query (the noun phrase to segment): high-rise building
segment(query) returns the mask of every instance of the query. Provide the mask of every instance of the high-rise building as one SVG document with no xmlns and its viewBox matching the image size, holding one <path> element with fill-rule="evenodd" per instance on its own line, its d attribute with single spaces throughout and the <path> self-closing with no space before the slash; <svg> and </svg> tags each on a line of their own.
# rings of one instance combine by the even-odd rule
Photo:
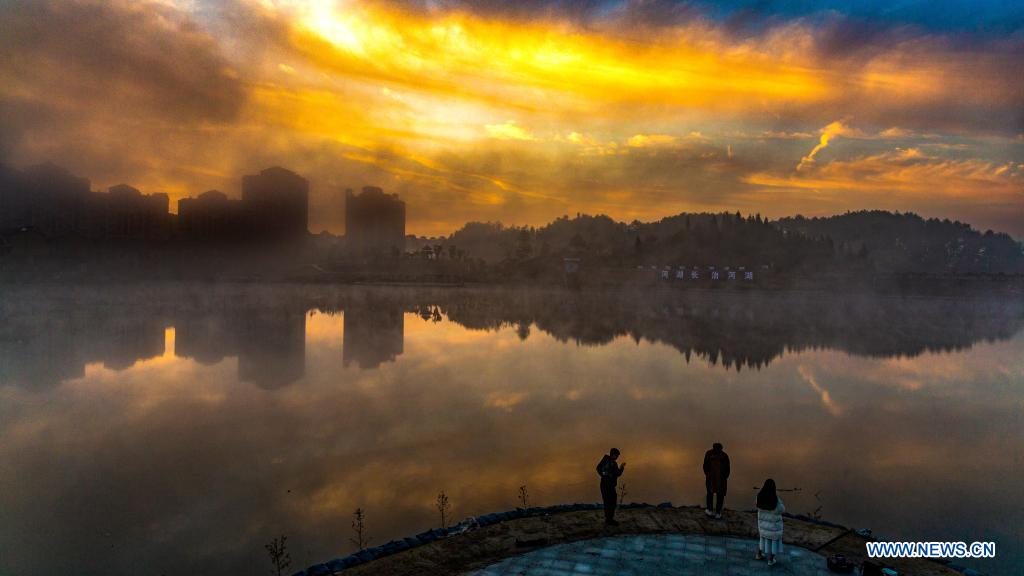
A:
<svg viewBox="0 0 1024 576">
<path fill-rule="evenodd" d="M 258 236 L 275 239 L 301 237 L 308 234 L 308 217 L 309 181 L 295 173 L 281 167 L 274 167 L 263 170 L 259 174 L 242 176 L 242 200 L 250 224 Z"/>
<path fill-rule="evenodd" d="M 90 236 L 116 240 L 139 239 L 154 240 L 166 239 L 170 231 L 170 218 L 168 214 L 169 200 L 168 195 L 164 193 L 144 195 L 136 188 L 123 184 L 111 187 L 107 194 L 93 194 L 94 208 Z"/>
<path fill-rule="evenodd" d="M 211 190 L 201 194 L 195 198 L 185 198 L 178 201 L 178 232 L 187 239 L 214 240 L 241 239 L 248 233 L 244 219 L 244 213 L 241 201 L 229 199 L 224 193 L 217 190 Z"/>
<path fill-rule="evenodd" d="M 30 167 L 23 171 L 0 169 L 0 229 L 30 227 L 49 237 L 59 237 L 80 234 L 86 226 L 88 207 L 91 194 L 89 180 L 75 176 L 65 169 L 49 163 Z"/>
<path fill-rule="evenodd" d="M 406 204 L 395 194 L 385 194 L 380 187 L 367 186 L 362 189 L 362 194 L 356 195 L 350 190 L 346 190 L 346 244 L 353 253 L 402 253 L 405 247 L 405 232 Z"/>
</svg>

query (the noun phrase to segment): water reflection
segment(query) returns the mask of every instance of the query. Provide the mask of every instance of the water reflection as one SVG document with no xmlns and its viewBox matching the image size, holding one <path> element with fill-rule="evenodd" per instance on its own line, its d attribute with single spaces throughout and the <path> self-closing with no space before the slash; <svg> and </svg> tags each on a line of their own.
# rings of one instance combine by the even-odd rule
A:
<svg viewBox="0 0 1024 576">
<path fill-rule="evenodd" d="M 346 303 L 344 316 L 343 365 L 347 367 L 353 363 L 361 368 L 368 369 L 378 368 L 382 363 L 393 361 L 403 353 L 404 337 L 404 310 L 401 302 L 392 299 L 368 297 L 359 301 Z"/>
<path fill-rule="evenodd" d="M 304 566 L 348 552 L 350 511 L 364 506 L 375 544 L 436 524 L 432 500 L 443 487 L 451 497 L 456 517 L 515 506 L 518 485 L 526 484 L 536 504 L 596 500 L 593 466 L 612 441 L 623 449 L 629 500 L 700 502 L 704 494 L 700 460 L 710 441 L 723 441 L 735 467 L 728 507 L 750 507 L 745 489 L 770 476 L 792 489 L 786 504 L 799 513 L 821 508 L 827 518 L 906 538 L 997 540 L 1000 564 L 980 565 L 996 574 L 1022 562 L 1024 511 L 1018 491 L 1024 471 L 1024 343 L 1021 302 L 880 299 L 797 295 L 656 295 L 311 288 L 149 287 L 123 290 L 10 292 L 0 298 L 0 550 L 0 573 L 134 574 L 142 570 L 169 574 L 258 573 L 266 570 L 263 543 L 286 532 L 296 564 Z"/>
<path fill-rule="evenodd" d="M 603 346 L 620 337 L 669 344 L 689 361 L 694 357 L 728 369 L 762 368 L 784 353 L 828 348 L 868 357 L 915 356 L 927 351 L 960 351 L 978 342 L 1009 338 L 1024 325 L 1024 304 L 973 299 L 911 299 L 852 296 L 832 298 L 818 294 L 673 294 L 530 292 L 376 289 L 244 289 L 241 296 L 223 288 L 208 294 L 198 289 L 148 290 L 149 298 L 131 294 L 125 303 L 115 293 L 80 290 L 72 296 L 60 292 L 51 298 L 33 293 L 10 294 L 1 309 L 5 323 L 0 328 L 0 381 L 30 386 L 53 386 L 66 379 L 82 377 L 85 364 L 97 362 L 116 370 L 164 354 L 164 329 L 173 326 L 177 333 L 176 356 L 212 365 L 230 357 L 238 357 L 239 379 L 269 389 L 291 384 L 305 375 L 306 314 L 312 310 L 344 315 L 343 365 L 373 370 L 403 354 L 406 312 L 430 321 L 448 320 L 472 330 L 497 330 L 512 326 L 524 341 L 534 327 L 561 342 Z"/>
</svg>

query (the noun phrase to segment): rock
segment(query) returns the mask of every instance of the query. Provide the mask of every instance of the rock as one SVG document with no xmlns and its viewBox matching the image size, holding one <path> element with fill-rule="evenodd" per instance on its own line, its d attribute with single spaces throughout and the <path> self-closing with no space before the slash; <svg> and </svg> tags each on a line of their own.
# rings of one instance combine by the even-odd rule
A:
<svg viewBox="0 0 1024 576">
<path fill-rule="evenodd" d="M 375 556 L 367 550 L 362 550 L 354 555 L 354 558 L 359 561 L 360 564 L 374 560 Z"/>
<path fill-rule="evenodd" d="M 320 564 L 309 567 L 306 572 L 308 576 L 331 576 L 332 570 L 325 564 Z"/>
</svg>

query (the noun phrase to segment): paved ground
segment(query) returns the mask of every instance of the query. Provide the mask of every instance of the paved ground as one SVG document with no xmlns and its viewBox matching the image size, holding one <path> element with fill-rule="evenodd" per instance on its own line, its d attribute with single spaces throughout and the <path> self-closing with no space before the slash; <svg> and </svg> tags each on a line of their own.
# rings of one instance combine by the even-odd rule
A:
<svg viewBox="0 0 1024 576">
<path fill-rule="evenodd" d="M 421 545 L 346 569 L 343 574 L 354 576 L 461 576 L 467 574 L 518 574 L 500 562 L 522 560 L 526 576 L 544 573 L 561 576 L 573 574 L 577 564 L 581 564 L 579 574 L 699 574 L 703 576 L 779 574 L 823 576 L 824 557 L 808 551 L 821 549 L 822 554 L 840 553 L 858 564 L 865 559 L 865 538 L 843 527 L 818 523 L 791 517 L 785 519 L 786 552 L 782 564 L 770 568 L 753 560 L 757 531 L 756 514 L 752 511 L 723 510 L 723 519 L 708 518 L 700 506 L 678 507 L 625 507 L 615 514 L 621 525 L 615 528 L 605 527 L 601 509 L 552 510 L 497 522 Z M 900 573 L 917 576 L 964 576 L 948 567 L 924 558 L 892 559 L 888 563 Z M 524 556 L 524 549 L 517 547 L 516 541 L 546 540 L 552 548 L 532 550 L 537 556 Z M 547 573 L 548 566 L 536 565 L 536 572 L 530 570 L 535 557 L 540 565 L 545 560 L 566 560 Z M 602 541 L 616 541 L 609 545 L 609 561 L 601 561 Z M 564 549 L 567 553 L 576 550 L 565 558 L 544 556 Z M 639 554 L 625 547 L 630 543 L 644 546 Z M 616 564 L 627 553 L 628 563 Z M 648 559 L 634 566 L 632 560 Z M 687 543 L 692 544 L 687 557 Z"/>
<path fill-rule="evenodd" d="M 620 536 L 591 539 L 553 546 L 511 557 L 470 574 L 474 576 L 590 576 L 620 575 L 721 576 L 751 576 L 761 574 L 770 574 L 802 576 L 831 576 L 825 566 L 825 557 L 799 546 L 786 545 L 778 564 L 769 568 L 766 562 L 755 560 L 756 541 L 752 539 L 698 534 L 664 534 Z"/>
</svg>

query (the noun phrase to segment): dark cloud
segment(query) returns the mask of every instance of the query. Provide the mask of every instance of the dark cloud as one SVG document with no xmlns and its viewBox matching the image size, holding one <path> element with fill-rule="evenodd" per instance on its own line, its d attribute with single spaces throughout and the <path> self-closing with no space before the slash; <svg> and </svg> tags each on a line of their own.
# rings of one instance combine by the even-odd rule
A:
<svg viewBox="0 0 1024 576">
<path fill-rule="evenodd" d="M 45 124 L 85 118 L 135 119 L 146 123 L 162 120 L 176 124 L 203 122 L 227 122 L 236 118 L 246 95 L 243 87 L 220 54 L 216 40 L 197 28 L 193 22 L 169 7 L 149 3 L 42 0 L 0 3 L 0 17 L 4 31 L 0 36 L 0 71 L 7 87 L 0 89 L 0 106 L 5 109 L 4 117 L 27 103 L 49 109 L 49 113 L 22 119 L 17 130 L 31 130 L 34 118 Z M 3 126 L 8 133 L 13 127 Z"/>
<path fill-rule="evenodd" d="M 382 0 L 381 4 L 389 5 L 406 10 L 429 12 L 463 11 L 480 15 L 519 20 L 548 19 L 568 19 L 579 22 L 586 22 L 599 17 L 612 5 L 617 3 L 606 0 L 520 0 L 513 2 L 498 0 L 417 0 L 411 2 L 399 0 Z"/>
<path fill-rule="evenodd" d="M 816 47 L 821 57 L 829 59 L 836 58 L 844 58 L 869 52 L 877 53 L 887 49 L 910 36 L 908 30 L 894 27 L 890 24 L 861 18 L 835 17 L 822 26 L 817 38 Z"/>
</svg>

